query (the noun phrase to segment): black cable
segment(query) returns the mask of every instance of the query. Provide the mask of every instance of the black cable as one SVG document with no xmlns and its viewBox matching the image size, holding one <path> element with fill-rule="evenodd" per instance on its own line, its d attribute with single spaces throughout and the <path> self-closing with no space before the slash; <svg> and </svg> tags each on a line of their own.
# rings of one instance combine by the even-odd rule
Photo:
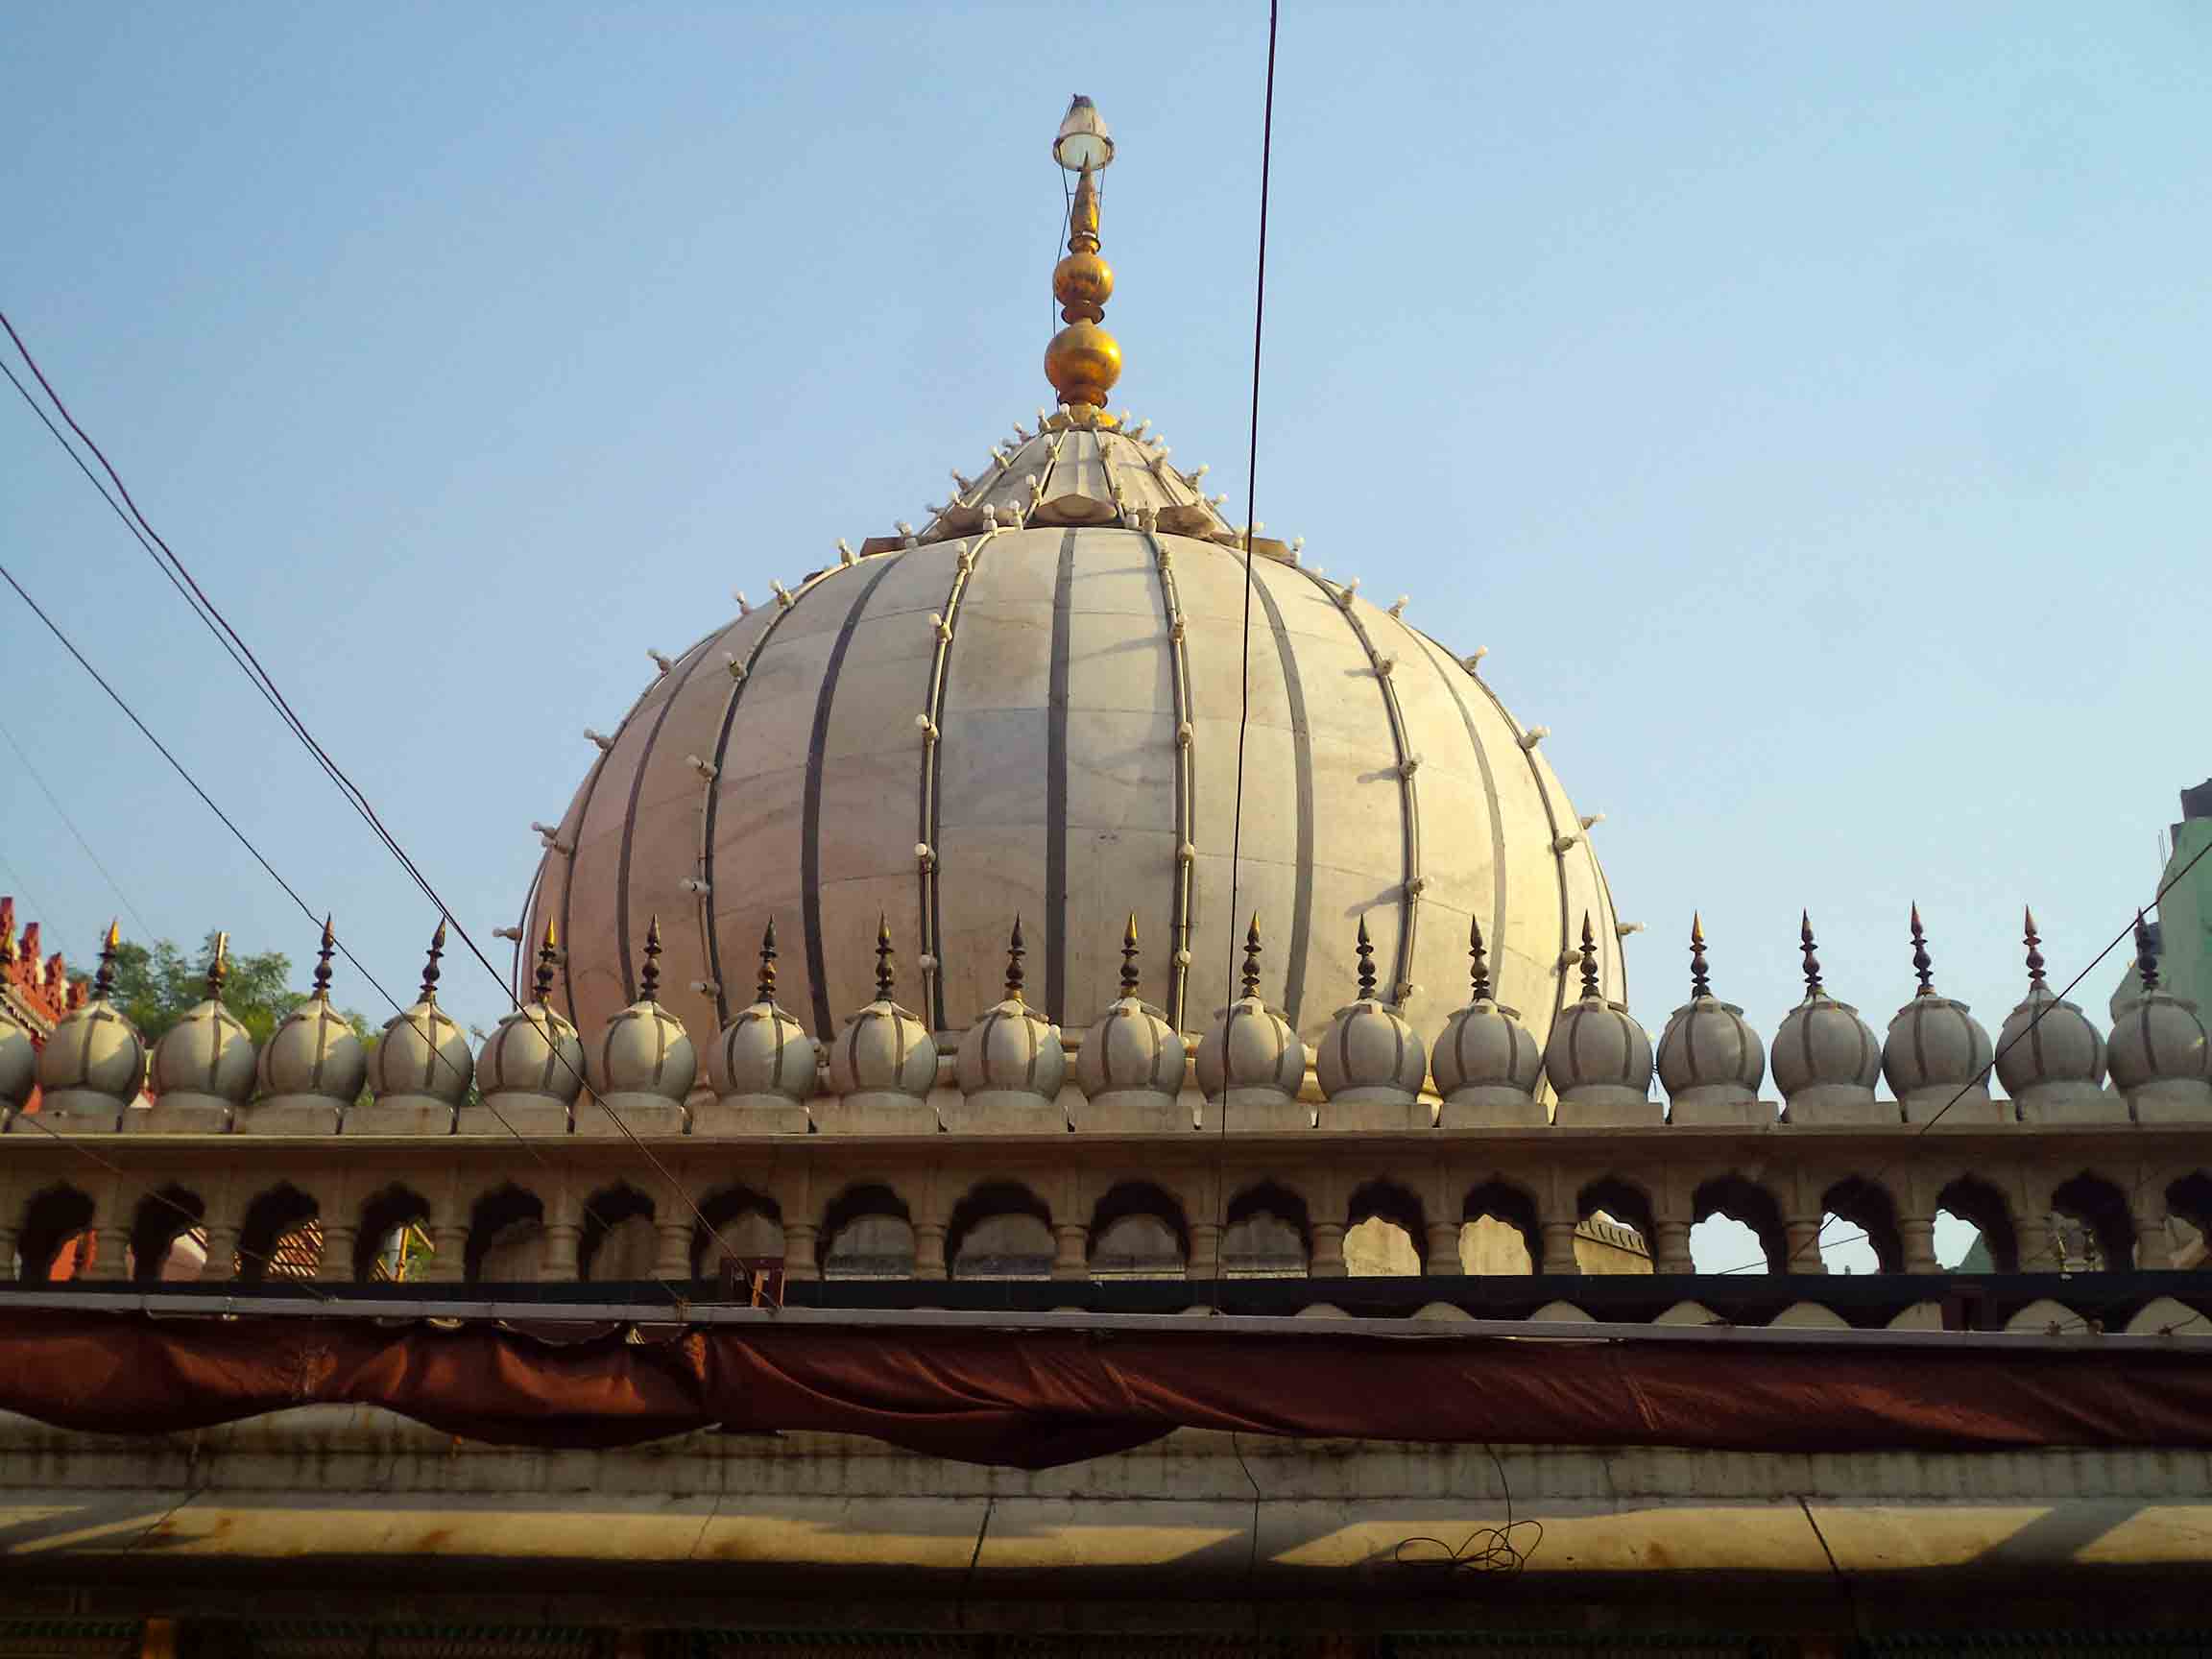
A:
<svg viewBox="0 0 2212 1659">
<path fill-rule="evenodd" d="M 131 914 L 144 935 L 149 938 L 155 937 L 155 931 L 135 909 L 117 880 L 99 858 L 84 836 L 5 724 L 0 722 L 0 736 L 13 752 L 22 767 L 91 863 L 107 882 L 126 912 Z"/>
</svg>

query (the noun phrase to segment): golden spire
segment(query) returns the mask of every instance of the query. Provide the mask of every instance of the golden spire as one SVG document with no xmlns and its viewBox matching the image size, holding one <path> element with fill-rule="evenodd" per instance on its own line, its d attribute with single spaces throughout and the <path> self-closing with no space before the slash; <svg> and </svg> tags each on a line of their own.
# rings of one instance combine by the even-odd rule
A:
<svg viewBox="0 0 2212 1659">
<path fill-rule="evenodd" d="M 1121 372 L 1120 349 L 1114 337 L 1099 326 L 1114 287 L 1112 270 L 1099 254 L 1099 198 L 1095 175 L 1113 160 L 1114 144 L 1089 97 L 1075 95 L 1052 146 L 1060 166 L 1078 175 L 1070 219 L 1069 252 L 1053 272 L 1053 291 L 1066 324 L 1047 346 L 1044 368 L 1064 407 L 1063 421 L 1071 424 L 1115 425 L 1104 405 Z"/>
</svg>

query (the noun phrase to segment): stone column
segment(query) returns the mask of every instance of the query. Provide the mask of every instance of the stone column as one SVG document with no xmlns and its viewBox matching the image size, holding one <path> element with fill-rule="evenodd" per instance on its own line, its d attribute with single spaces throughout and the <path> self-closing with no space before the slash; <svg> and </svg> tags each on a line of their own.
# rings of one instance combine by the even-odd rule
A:
<svg viewBox="0 0 2212 1659">
<path fill-rule="evenodd" d="M 1935 1224 L 1933 1218 L 1910 1217 L 1899 1221 L 1904 1271 L 1910 1274 L 1932 1274 L 1941 1271 L 1935 1250 L 1934 1241 Z"/>
<path fill-rule="evenodd" d="M 543 1223 L 544 1246 L 540 1272 L 541 1283 L 573 1283 L 580 1277 L 579 1251 L 582 1226 L 572 1219 L 555 1219 Z"/>
<path fill-rule="evenodd" d="M 1346 1229 L 1342 1223 L 1317 1222 L 1310 1225 L 1310 1250 L 1309 1271 L 1310 1278 L 1346 1277 L 1348 1271 L 1343 1253 L 1343 1238 Z"/>
<path fill-rule="evenodd" d="M 129 1265 L 127 1258 L 130 1242 L 129 1228 L 109 1225 L 97 1227 L 91 1231 L 95 1242 L 94 1257 L 90 1269 L 84 1276 L 93 1282 L 118 1282 L 127 1278 Z"/>
<path fill-rule="evenodd" d="M 201 1277 L 203 1283 L 229 1282 L 234 1278 L 234 1260 L 238 1247 L 239 1230 L 236 1226 L 210 1223 L 206 1227 L 206 1257 Z"/>
<path fill-rule="evenodd" d="M 1423 1264 L 1424 1273 L 1430 1276 L 1459 1275 L 1464 1272 L 1459 1252 L 1459 1244 L 1462 1223 L 1454 1221 L 1431 1223 L 1427 1229 L 1427 1249 Z"/>
<path fill-rule="evenodd" d="M 1570 1220 L 1551 1220 L 1540 1223 L 1542 1240 L 1540 1271 L 1546 1274 L 1575 1274 L 1580 1272 L 1574 1248 L 1577 1222 Z"/>
<path fill-rule="evenodd" d="M 1785 1219 L 1784 1261 L 1780 1270 L 1791 1274 L 1824 1274 L 1827 1270 L 1817 1246 L 1821 1224 L 1819 1219 L 1795 1216 Z"/>
<path fill-rule="evenodd" d="M 1089 1229 L 1081 1224 L 1060 1223 L 1053 1228 L 1058 1246 L 1051 1271 L 1052 1279 L 1062 1281 L 1086 1281 L 1089 1277 L 1088 1254 L 1089 1248 Z"/>
<path fill-rule="evenodd" d="M 1654 1259 L 1654 1271 L 1661 1274 L 1686 1274 L 1695 1271 L 1690 1245 L 1691 1222 L 1679 1219 L 1662 1219 L 1654 1222 L 1656 1255 Z"/>
<path fill-rule="evenodd" d="M 2171 1246 L 2164 1214 L 2139 1212 L 2132 1217 L 2137 1251 L 2134 1267 L 2147 1270 L 2165 1269 L 2171 1266 Z M 2125 1268 L 2127 1263 L 2107 1264 Z"/>
<path fill-rule="evenodd" d="M 661 1219 L 655 1222 L 659 1241 L 658 1252 L 653 1267 L 654 1276 L 666 1281 L 687 1281 L 692 1277 L 691 1253 L 693 1235 L 692 1219 L 687 1210 L 681 1219 Z"/>
<path fill-rule="evenodd" d="M 466 1255 L 469 1233 L 467 1226 L 442 1222 L 426 1229 L 433 1244 L 433 1255 L 424 1277 L 428 1283 L 460 1284 L 466 1276 Z"/>
<path fill-rule="evenodd" d="M 12 1282 L 20 1276 L 20 1263 L 18 1260 L 18 1230 L 12 1226 L 0 1228 L 0 1276 Z"/>
<path fill-rule="evenodd" d="M 943 1222 L 926 1221 L 913 1223 L 914 1244 L 914 1276 L 916 1280 L 935 1282 L 948 1280 L 949 1274 L 945 1252 L 947 1226 Z"/>
<path fill-rule="evenodd" d="M 324 1229 L 321 1254 L 315 1277 L 318 1281 L 346 1283 L 353 1280 L 357 1232 L 354 1227 L 346 1225 L 326 1225 Z"/>
<path fill-rule="evenodd" d="M 1212 1280 L 1221 1277 L 1220 1243 L 1223 1228 L 1219 1223 L 1209 1221 L 1191 1222 L 1189 1227 L 1189 1252 L 1186 1267 L 1186 1279 Z"/>
<path fill-rule="evenodd" d="M 816 1258 L 817 1226 L 808 1222 L 786 1221 L 784 1225 L 784 1264 L 786 1281 L 792 1282 L 819 1280 L 822 1276 Z"/>
</svg>

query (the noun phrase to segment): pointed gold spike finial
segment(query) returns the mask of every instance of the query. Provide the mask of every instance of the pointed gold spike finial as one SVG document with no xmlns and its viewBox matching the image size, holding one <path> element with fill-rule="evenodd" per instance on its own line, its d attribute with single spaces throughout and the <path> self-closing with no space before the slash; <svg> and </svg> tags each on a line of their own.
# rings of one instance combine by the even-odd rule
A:
<svg viewBox="0 0 2212 1659">
<path fill-rule="evenodd" d="M 550 1006 L 559 957 L 556 926 L 552 917 L 548 918 L 542 942 L 538 951 L 534 981 L 534 1001 L 541 1006 Z"/>
<path fill-rule="evenodd" d="M 1132 910 L 1126 925 L 1121 948 L 1122 965 L 1120 973 L 1120 988 L 1123 998 L 1135 998 L 1141 983 L 1137 964 L 1139 953 L 1137 914 Z"/>
<path fill-rule="evenodd" d="M 331 962 L 335 951 L 336 944 L 331 916 L 327 913 L 323 926 L 311 994 L 313 999 L 327 1003 L 332 974 Z"/>
<path fill-rule="evenodd" d="M 228 931 L 218 930 L 205 977 L 207 999 L 220 1002 L 222 988 L 228 974 Z"/>
<path fill-rule="evenodd" d="M 114 985 L 116 956 L 120 942 L 119 921 L 111 920 L 110 926 L 104 937 L 93 986 L 92 997 L 94 1000 L 106 1000 L 110 998 Z"/>
<path fill-rule="evenodd" d="M 774 1005 L 777 977 L 776 962 L 778 958 L 777 939 L 775 920 L 772 913 L 766 923 L 759 951 L 759 971 L 757 985 L 757 1001 L 762 1004 Z"/>
<path fill-rule="evenodd" d="M 1590 913 L 1586 910 L 1582 922 L 1580 950 L 1581 996 L 1583 999 L 1601 999 L 1594 929 Z"/>
<path fill-rule="evenodd" d="M 1256 999 L 1259 995 L 1260 974 L 1260 959 L 1262 948 L 1257 913 L 1255 911 L 1249 925 L 1246 939 L 1245 956 L 1241 975 L 1242 995 L 1244 998 Z"/>
<path fill-rule="evenodd" d="M 1068 418 L 1079 423 L 1111 426 L 1117 423 L 1104 408 L 1122 370 L 1119 344 L 1099 325 L 1114 286 L 1112 270 L 1099 254 L 1099 198 L 1096 175 L 1113 160 L 1114 144 L 1089 97 L 1075 96 L 1052 146 L 1061 167 L 1079 175 L 1069 216 L 1069 253 L 1055 267 L 1052 291 L 1062 306 L 1063 327 L 1047 346 L 1044 367 Z"/>
<path fill-rule="evenodd" d="M 895 985 L 895 970 L 893 962 L 893 949 L 887 924 L 887 913 L 879 912 L 878 935 L 876 953 L 878 958 L 877 982 L 878 1001 L 892 1001 Z"/>
<path fill-rule="evenodd" d="M 1024 1000 L 1022 992 L 1023 976 L 1022 961 L 1025 951 L 1021 917 L 1017 913 L 1010 937 L 1005 985 L 1006 1000 L 1019 1003 Z"/>
<path fill-rule="evenodd" d="M 1694 911 L 1690 949 L 1692 963 L 1692 992 L 1694 999 L 1711 997 L 1711 992 L 1700 914 Z"/>
</svg>

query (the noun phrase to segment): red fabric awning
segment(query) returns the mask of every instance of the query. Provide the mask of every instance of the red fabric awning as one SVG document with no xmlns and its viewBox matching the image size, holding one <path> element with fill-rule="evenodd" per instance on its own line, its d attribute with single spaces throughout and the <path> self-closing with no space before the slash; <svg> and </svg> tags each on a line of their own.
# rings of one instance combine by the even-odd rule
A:
<svg viewBox="0 0 2212 1659">
<path fill-rule="evenodd" d="M 2212 1363 L 2183 1353 L 1819 1346 L 1703 1345 L 1274 1334 L 713 1326 L 645 1343 L 614 1332 L 562 1345 L 490 1323 L 395 1326 L 347 1319 L 255 1315 L 157 1319 L 143 1313 L 0 1310 L 0 1407 L 61 1427 L 116 1433 L 171 1432 L 312 1403 L 378 1405 L 451 1433 L 500 1444 L 616 1447 L 705 1429 L 854 1431 L 928 1455 L 1037 1469 L 1132 1448 L 1181 1426 L 1278 1435 L 1792 1451 L 2212 1445 Z"/>
</svg>

